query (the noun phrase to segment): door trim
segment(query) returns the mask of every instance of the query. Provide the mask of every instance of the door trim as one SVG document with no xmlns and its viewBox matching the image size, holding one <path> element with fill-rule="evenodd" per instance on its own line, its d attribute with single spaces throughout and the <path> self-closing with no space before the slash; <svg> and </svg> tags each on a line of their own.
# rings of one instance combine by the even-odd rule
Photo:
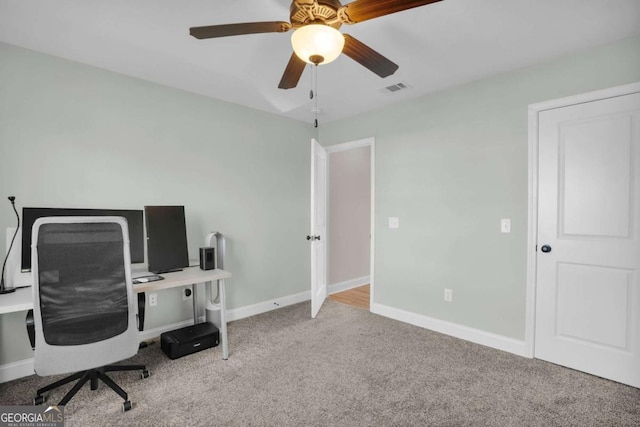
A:
<svg viewBox="0 0 640 427">
<path fill-rule="evenodd" d="M 539 114 L 544 111 L 584 103 L 636 93 L 640 93 L 640 82 L 634 83 L 567 97 L 557 99 L 529 105 L 528 110 L 528 220 L 526 298 L 525 317 L 525 356 L 534 358 L 535 342 L 536 279 L 537 265 L 536 251 L 538 216 L 538 140 Z"/>
<path fill-rule="evenodd" d="M 372 311 L 374 301 L 375 283 L 374 274 L 375 244 L 375 137 L 369 137 L 363 139 L 327 146 L 325 148 L 328 154 L 366 146 L 370 146 L 370 177 L 371 181 L 370 202 L 371 207 L 370 216 L 370 297 L 370 302 L 369 311 Z"/>
</svg>

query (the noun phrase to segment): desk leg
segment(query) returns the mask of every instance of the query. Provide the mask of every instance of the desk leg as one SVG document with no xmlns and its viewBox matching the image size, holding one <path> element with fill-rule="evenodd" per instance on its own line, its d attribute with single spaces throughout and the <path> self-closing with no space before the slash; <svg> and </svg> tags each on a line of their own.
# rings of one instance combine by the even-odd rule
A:
<svg viewBox="0 0 640 427">
<path fill-rule="evenodd" d="M 198 319 L 197 298 L 197 293 L 196 295 L 197 289 L 197 284 L 191 284 L 192 296 L 193 313 L 194 319 L 194 325 L 198 324 Z"/>
<path fill-rule="evenodd" d="M 141 292 L 137 294 L 138 296 L 138 327 L 139 331 L 143 331 L 144 329 L 145 313 L 145 309 L 146 301 L 145 292 Z"/>
<path fill-rule="evenodd" d="M 218 280 L 218 290 L 219 296 L 221 309 L 220 310 L 220 318 L 221 322 L 220 329 L 222 345 L 223 360 L 227 360 L 229 351 L 228 348 L 227 323 L 226 322 L 226 303 L 225 282 L 224 278 L 223 279 Z"/>
</svg>

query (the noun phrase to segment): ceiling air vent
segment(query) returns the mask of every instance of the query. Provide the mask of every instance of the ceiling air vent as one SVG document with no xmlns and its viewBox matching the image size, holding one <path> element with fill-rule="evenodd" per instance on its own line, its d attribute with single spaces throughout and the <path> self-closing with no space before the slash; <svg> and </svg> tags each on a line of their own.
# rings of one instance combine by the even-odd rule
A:
<svg viewBox="0 0 640 427">
<path fill-rule="evenodd" d="M 411 86 L 406 83 L 400 82 L 383 88 L 381 91 L 386 94 L 393 94 L 410 88 Z"/>
</svg>

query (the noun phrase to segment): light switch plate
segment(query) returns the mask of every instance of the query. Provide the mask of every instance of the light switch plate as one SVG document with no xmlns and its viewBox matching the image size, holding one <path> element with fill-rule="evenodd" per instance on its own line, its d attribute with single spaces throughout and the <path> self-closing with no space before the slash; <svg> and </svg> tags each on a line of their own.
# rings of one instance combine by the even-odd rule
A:
<svg viewBox="0 0 640 427">
<path fill-rule="evenodd" d="M 504 233 L 510 233 L 511 231 L 511 223 L 510 219 L 501 219 L 501 232 Z"/>
<path fill-rule="evenodd" d="M 398 229 L 399 227 L 399 218 L 397 217 L 389 217 L 388 222 L 388 227 L 391 229 Z"/>
</svg>

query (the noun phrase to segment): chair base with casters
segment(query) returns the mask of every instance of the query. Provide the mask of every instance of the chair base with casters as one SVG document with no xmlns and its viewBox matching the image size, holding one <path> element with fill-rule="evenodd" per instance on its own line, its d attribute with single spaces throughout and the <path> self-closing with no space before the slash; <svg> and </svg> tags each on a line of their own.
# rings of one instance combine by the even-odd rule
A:
<svg viewBox="0 0 640 427">
<path fill-rule="evenodd" d="M 103 367 L 79 372 L 62 379 L 37 390 L 37 394 L 33 399 L 33 405 L 42 405 L 46 400 L 45 393 L 71 382 L 79 380 L 74 386 L 63 398 L 58 405 L 66 405 L 81 388 L 86 383 L 90 380 L 90 386 L 91 390 L 97 390 L 99 381 L 103 382 L 124 399 L 122 406 L 122 412 L 130 410 L 132 406 L 127 394 L 119 385 L 106 375 L 107 372 L 128 371 L 134 371 L 141 370 L 141 379 L 146 379 L 151 375 L 145 365 L 109 365 Z M 29 310 L 26 317 L 27 328 L 30 341 L 33 349 L 35 346 L 35 334 L 33 320 L 33 311 Z"/>
<path fill-rule="evenodd" d="M 33 400 L 34 405 L 39 405 L 45 402 L 45 398 L 44 393 L 71 382 L 79 380 L 74 386 L 63 398 L 58 405 L 66 405 L 71 399 L 82 387 L 85 383 L 90 382 L 90 386 L 91 390 L 97 390 L 99 381 L 103 382 L 124 399 L 122 406 L 123 412 L 130 410 L 132 406 L 127 394 L 122 388 L 106 375 L 106 372 L 123 371 L 131 371 L 140 370 L 142 379 L 150 377 L 150 373 L 144 365 L 111 365 L 100 368 L 79 372 L 37 390 L 37 393 Z"/>
</svg>

